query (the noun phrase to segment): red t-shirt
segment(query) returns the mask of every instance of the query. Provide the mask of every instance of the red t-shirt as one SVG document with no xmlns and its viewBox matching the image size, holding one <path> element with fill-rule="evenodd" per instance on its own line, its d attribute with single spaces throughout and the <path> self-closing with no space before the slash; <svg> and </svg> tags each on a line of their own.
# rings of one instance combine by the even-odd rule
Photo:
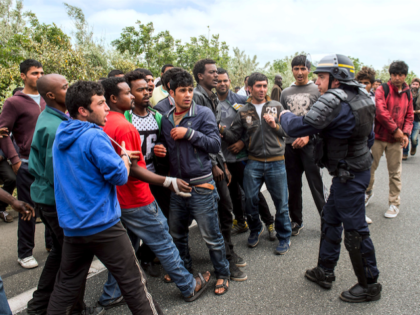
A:
<svg viewBox="0 0 420 315">
<path fill-rule="evenodd" d="M 105 127 L 103 128 L 104 132 L 120 145 L 122 145 L 123 140 L 128 151 L 140 151 L 140 158 L 137 164 L 146 170 L 146 166 L 144 158 L 141 152 L 141 140 L 138 132 L 132 124 L 127 121 L 123 114 L 110 111 L 107 120 Z M 122 186 L 117 186 L 117 195 L 121 208 L 126 209 L 141 207 L 148 205 L 155 200 L 150 190 L 149 184 L 134 178 L 130 176 L 127 183 Z M 121 154 L 121 150 L 116 144 L 111 141 L 112 144 L 118 155 Z"/>
</svg>

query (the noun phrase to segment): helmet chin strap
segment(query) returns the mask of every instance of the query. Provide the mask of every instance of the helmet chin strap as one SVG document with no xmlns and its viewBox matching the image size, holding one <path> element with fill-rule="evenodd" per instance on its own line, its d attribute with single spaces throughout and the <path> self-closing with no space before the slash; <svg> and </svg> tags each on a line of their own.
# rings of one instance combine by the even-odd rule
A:
<svg viewBox="0 0 420 315">
<path fill-rule="evenodd" d="M 328 89 L 331 89 L 332 83 L 334 79 L 334 77 L 330 74 L 329 73 L 329 78 Z"/>
</svg>

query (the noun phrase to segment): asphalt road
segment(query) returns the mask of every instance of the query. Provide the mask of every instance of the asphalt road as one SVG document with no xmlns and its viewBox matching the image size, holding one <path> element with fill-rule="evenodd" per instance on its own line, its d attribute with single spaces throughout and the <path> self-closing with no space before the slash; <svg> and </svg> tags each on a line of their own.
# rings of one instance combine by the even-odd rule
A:
<svg viewBox="0 0 420 315">
<path fill-rule="evenodd" d="M 415 156 L 404 162 L 402 179 L 403 187 L 401 197 L 402 203 L 399 216 L 394 219 L 387 219 L 383 216 L 388 207 L 388 174 L 386 168 L 386 161 L 382 160 L 376 175 L 375 195 L 367 209 L 367 214 L 374 222 L 370 226 L 372 239 L 375 245 L 378 264 L 381 273 L 379 281 L 383 285 L 382 300 L 375 302 L 360 304 L 350 304 L 340 301 L 338 297 L 341 292 L 357 282 L 352 270 L 348 255 L 343 244 L 341 258 L 336 269 L 336 280 L 331 290 L 327 291 L 308 281 L 304 277 L 305 270 L 316 266 L 320 234 L 319 229 L 320 221 L 306 181 L 303 188 L 304 204 L 304 228 L 299 236 L 293 237 L 290 251 L 285 256 L 276 256 L 273 252 L 277 242 L 269 242 L 266 231 L 257 249 L 249 249 L 246 244 L 247 234 L 233 237 L 236 252 L 246 259 L 248 266 L 242 269 L 248 274 L 248 282 L 231 282 L 229 292 L 223 296 L 215 296 L 211 287 L 198 301 L 188 304 L 183 301 L 176 285 L 163 283 L 162 278 L 149 278 L 148 285 L 151 293 L 166 314 L 342 314 L 346 313 L 359 314 L 420 314 L 420 300 L 419 249 L 420 237 L 419 228 L 420 222 L 418 197 L 420 189 L 419 177 L 420 156 Z M 37 225 L 36 247 L 34 253 L 41 266 L 33 270 L 24 270 L 17 263 L 16 245 L 17 241 L 16 234 L 17 222 L 10 224 L 0 223 L 0 268 L 7 296 L 10 298 L 36 286 L 40 274 L 47 255 L 44 244 L 42 225 Z M 199 271 L 212 270 L 206 246 L 197 229 L 192 227 L 190 235 L 190 244 L 194 270 Z M 85 300 L 88 305 L 93 305 L 100 295 L 107 276 L 106 271 L 88 279 Z M 110 310 L 106 314 L 131 314 L 126 306 Z M 274 209 L 269 194 L 265 190 L 273 213 Z M 326 175 L 327 187 L 332 180 Z M 216 280 L 213 275 L 212 286 Z"/>
</svg>

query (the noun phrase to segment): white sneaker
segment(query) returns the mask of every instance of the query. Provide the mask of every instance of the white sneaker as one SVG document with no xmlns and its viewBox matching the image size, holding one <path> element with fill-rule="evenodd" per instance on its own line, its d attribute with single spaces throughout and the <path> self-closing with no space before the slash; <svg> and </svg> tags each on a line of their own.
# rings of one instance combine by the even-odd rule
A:
<svg viewBox="0 0 420 315">
<path fill-rule="evenodd" d="M 366 219 L 367 224 L 372 224 L 373 221 L 369 218 L 370 217 L 365 216 L 365 221 Z"/>
<path fill-rule="evenodd" d="M 390 205 L 389 209 L 388 209 L 384 215 L 387 218 L 394 218 L 398 215 L 399 211 L 398 207 L 397 207 L 394 205 Z"/>
<path fill-rule="evenodd" d="M 368 206 L 369 203 L 371 199 L 374 195 L 373 192 L 370 194 L 365 194 L 365 207 Z"/>
<path fill-rule="evenodd" d="M 18 262 L 23 268 L 27 269 L 31 269 L 37 267 L 38 267 L 38 263 L 34 257 L 32 256 L 30 256 L 23 259 L 18 258 Z"/>
</svg>

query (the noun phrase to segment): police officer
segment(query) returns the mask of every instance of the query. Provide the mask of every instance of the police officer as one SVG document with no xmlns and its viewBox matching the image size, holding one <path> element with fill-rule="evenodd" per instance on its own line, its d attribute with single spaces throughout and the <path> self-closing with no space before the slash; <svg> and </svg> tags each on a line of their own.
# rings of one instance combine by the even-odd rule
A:
<svg viewBox="0 0 420 315">
<path fill-rule="evenodd" d="M 280 118 L 282 127 L 289 136 L 296 137 L 315 135 L 317 139 L 314 151 L 315 160 L 319 166 L 327 168 L 333 179 L 328 200 L 323 209 L 321 229 L 321 237 L 318 266 L 306 271 L 305 277 L 326 289 L 330 289 L 335 278 L 334 269 L 339 258 L 341 238 L 344 227 L 344 242 L 350 258 L 358 283 L 348 290 L 341 293 L 340 298 L 348 302 L 363 302 L 380 300 L 382 286 L 377 281 L 379 273 L 377 268 L 374 247 L 369 235 L 369 231 L 365 218 L 364 192 L 369 183 L 372 158 L 370 151 L 374 138 L 373 127 L 375 112 L 375 106 L 369 95 L 365 92 L 364 87 L 355 81 L 355 69 L 351 60 L 345 56 L 336 54 L 324 57 L 320 62 L 314 72 L 318 75 L 317 83 L 321 96 L 305 116 L 296 116 L 286 111 L 282 112 Z"/>
</svg>

